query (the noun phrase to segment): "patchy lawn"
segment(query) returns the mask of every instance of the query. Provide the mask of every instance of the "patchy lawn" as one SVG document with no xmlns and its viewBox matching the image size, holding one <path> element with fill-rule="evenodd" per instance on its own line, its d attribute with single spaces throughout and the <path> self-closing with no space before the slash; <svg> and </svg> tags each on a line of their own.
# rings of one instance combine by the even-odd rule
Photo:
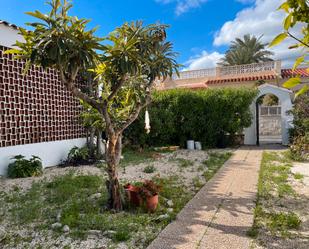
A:
<svg viewBox="0 0 309 249">
<path fill-rule="evenodd" d="M 0 242 L 1 248 L 121 248 L 145 248 L 158 234 L 166 225 L 172 221 L 183 207 L 194 195 L 217 171 L 230 156 L 231 152 L 224 150 L 208 151 L 192 151 L 180 150 L 172 153 L 144 152 L 125 151 L 119 174 L 122 183 L 133 182 L 139 182 L 145 179 L 152 179 L 162 186 L 158 210 L 153 214 L 148 214 L 142 209 L 131 209 L 127 207 L 125 211 L 118 213 L 107 211 L 104 207 L 107 196 L 105 185 L 106 175 L 104 171 L 105 165 L 61 168 L 54 168 L 46 169 L 43 177 L 22 179 L 0 180 L 2 192 L 0 192 Z"/>
<path fill-rule="evenodd" d="M 255 210 L 255 216 L 253 228 L 249 231 L 249 235 L 255 238 L 252 248 L 259 248 L 302 249 L 309 248 L 309 190 L 309 181 L 303 181 L 305 176 L 300 172 L 295 171 L 293 163 L 289 157 L 287 152 L 264 152 L 259 177 L 257 204 Z M 309 180 L 309 172 L 307 169 L 307 176 Z"/>
</svg>

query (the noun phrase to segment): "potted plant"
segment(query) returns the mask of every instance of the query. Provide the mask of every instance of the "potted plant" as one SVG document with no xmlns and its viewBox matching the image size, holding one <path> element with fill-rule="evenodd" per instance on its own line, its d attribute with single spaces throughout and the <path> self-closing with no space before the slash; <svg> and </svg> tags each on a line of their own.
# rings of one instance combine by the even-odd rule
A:
<svg viewBox="0 0 309 249">
<path fill-rule="evenodd" d="M 124 188 L 127 193 L 128 199 L 130 203 L 137 207 L 142 205 L 142 199 L 140 195 L 141 189 L 140 187 L 132 185 L 132 184 L 129 183 L 125 185 Z"/>
<path fill-rule="evenodd" d="M 161 186 L 158 185 L 153 182 L 154 181 L 149 180 L 145 180 L 142 187 L 140 189 L 140 194 L 145 201 L 146 203 L 146 207 L 149 212 L 154 212 L 156 209 L 158 204 L 159 198 L 158 200 L 160 189 L 161 191 Z"/>
</svg>

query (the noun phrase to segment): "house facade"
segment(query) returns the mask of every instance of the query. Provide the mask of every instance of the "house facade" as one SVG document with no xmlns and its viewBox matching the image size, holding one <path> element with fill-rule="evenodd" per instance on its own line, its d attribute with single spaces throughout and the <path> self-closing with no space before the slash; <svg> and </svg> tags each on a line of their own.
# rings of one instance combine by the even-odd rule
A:
<svg viewBox="0 0 309 249">
<path fill-rule="evenodd" d="M 263 143 L 280 143 L 286 145 L 289 143 L 288 131 L 293 125 L 293 117 L 287 112 L 293 108 L 292 104 L 294 97 L 294 92 L 300 88 L 305 84 L 309 84 L 309 73 L 305 68 L 293 70 L 291 69 L 281 69 L 281 61 L 270 61 L 266 62 L 253 64 L 232 66 L 221 67 L 206 69 L 186 71 L 180 72 L 178 76 L 176 74 L 162 82 L 158 82 L 157 87 L 158 90 L 165 90 L 177 88 L 188 89 L 206 89 L 228 87 L 247 87 L 249 88 L 258 87 L 259 93 L 257 97 L 253 102 L 250 107 L 252 115 L 252 125 L 244 130 L 244 143 L 248 145 L 253 145 Z M 302 84 L 291 90 L 286 89 L 282 87 L 283 83 L 293 76 L 300 76 Z M 275 106 L 267 106 L 260 104 L 259 99 L 267 95 L 272 95 L 276 97 L 278 102 Z"/>
<path fill-rule="evenodd" d="M 26 74 L 23 73 L 24 63 L 23 61 L 13 59 L 12 55 L 5 54 L 6 50 L 13 47 L 13 44 L 18 40 L 22 41 L 23 39 L 18 33 L 18 29 L 16 26 L 0 20 L 0 175 L 5 175 L 10 159 L 14 156 L 21 154 L 27 158 L 33 155 L 39 156 L 42 160 L 44 167 L 57 165 L 66 158 L 69 151 L 72 147 L 76 146 L 80 147 L 84 145 L 86 141 L 85 131 L 79 119 L 82 108 L 79 102 L 61 83 L 57 72 L 52 69 L 43 70 L 43 68 L 32 66 Z"/>
<path fill-rule="evenodd" d="M 211 88 L 234 87 L 254 87 L 263 83 L 267 83 L 281 87 L 286 80 L 297 75 L 299 75 L 302 79 L 302 84 L 309 84 L 309 73 L 305 68 L 293 70 L 291 69 L 285 69 L 281 68 L 281 61 L 270 61 L 267 62 L 243 65 L 220 67 L 205 69 L 184 71 L 179 73 L 179 75 L 174 74 L 171 78 L 168 78 L 162 82 L 158 83 L 157 88 L 160 90 L 164 90 L 176 88 L 195 89 Z M 298 86 L 294 91 L 300 88 L 302 86 Z"/>
</svg>

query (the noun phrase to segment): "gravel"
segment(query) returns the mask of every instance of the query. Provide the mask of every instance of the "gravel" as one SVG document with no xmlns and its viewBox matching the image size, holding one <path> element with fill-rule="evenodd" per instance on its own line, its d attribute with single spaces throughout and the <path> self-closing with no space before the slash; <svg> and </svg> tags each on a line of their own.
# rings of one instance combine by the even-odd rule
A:
<svg viewBox="0 0 309 249">
<path fill-rule="evenodd" d="M 193 188 L 193 179 L 199 178 L 202 183 L 204 181 L 203 172 L 208 168 L 202 163 L 209 158 L 207 151 L 197 151 L 179 150 L 174 152 L 158 154 L 155 159 L 137 164 L 126 165 L 125 170 L 119 167 L 119 177 L 122 183 L 150 179 L 155 176 L 165 177 L 178 175 L 182 180 L 183 184 Z M 60 210 L 55 219 L 55 223 L 50 225 L 50 229 L 46 229 L 41 231 L 36 231 L 28 226 L 27 229 L 21 227 L 19 230 L 11 230 L 8 235 L 6 231 L 10 224 L 1 224 L 0 229 L 0 241 L 3 240 L 4 236 L 28 238 L 32 239 L 29 241 L 23 241 L 13 247 L 9 245 L 0 246 L 1 249 L 6 249 L 36 248 L 39 244 L 44 248 L 56 249 L 65 247 L 86 249 L 97 248 L 107 248 L 112 243 L 111 238 L 116 232 L 111 230 L 103 232 L 95 230 L 90 230 L 88 236 L 83 239 L 73 239 L 69 236 L 70 227 L 64 224 L 60 223 L 61 219 L 61 214 Z M 73 167 L 53 167 L 44 169 L 44 174 L 40 177 L 34 177 L 18 179 L 12 179 L 0 178 L 0 188 L 6 192 L 19 188 L 21 193 L 28 190 L 34 182 L 40 182 L 38 181 L 48 182 L 57 176 L 59 176 L 71 173 L 78 175 L 97 175 L 106 177 L 105 172 L 101 169 L 92 165 L 87 166 Z M 153 165 L 157 170 L 153 173 L 148 174 L 144 172 L 144 168 L 149 165 Z M 166 200 L 169 207 L 168 213 L 173 212 L 173 208 L 174 203 L 170 200 Z M 126 249 L 129 247 L 124 243 L 118 243 L 115 249 Z M 89 197 L 89 199 L 97 199 L 101 197 L 101 193 L 96 193 Z M 190 163 L 185 167 L 181 167 L 180 162 L 187 159 Z M 135 239 L 146 240 L 145 235 L 137 234 Z M 170 218 L 170 214 L 164 214 L 159 217 L 164 220 Z M 58 230 L 62 233 L 56 235 L 54 230 Z M 202 164 L 203 170 L 198 169 Z"/>
</svg>

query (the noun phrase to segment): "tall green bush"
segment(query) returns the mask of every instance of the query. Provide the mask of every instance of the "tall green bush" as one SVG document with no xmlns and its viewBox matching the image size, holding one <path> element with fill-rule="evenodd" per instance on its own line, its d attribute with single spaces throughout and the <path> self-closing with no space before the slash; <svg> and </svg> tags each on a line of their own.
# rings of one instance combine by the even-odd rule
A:
<svg viewBox="0 0 309 249">
<path fill-rule="evenodd" d="M 141 115 L 128 129 L 125 134 L 126 139 L 132 144 L 143 146 L 185 145 L 185 141 L 189 139 L 198 140 L 202 142 L 204 147 L 214 147 L 219 145 L 227 134 L 233 135 L 242 131 L 244 127 L 250 126 L 252 118 L 249 107 L 257 93 L 255 90 L 249 89 L 223 88 L 225 89 L 212 89 L 193 91 L 191 90 L 177 89 L 155 92 L 153 96 L 153 100 L 148 109 L 150 115 L 151 125 L 151 131 L 148 135 L 144 130 L 144 115 Z"/>
<path fill-rule="evenodd" d="M 309 160 L 309 96 L 303 95 L 296 99 L 293 110 L 290 112 L 294 115 L 293 125 L 294 123 L 294 128 L 290 130 L 291 146 L 290 148 L 292 157 L 295 160 Z"/>
</svg>

